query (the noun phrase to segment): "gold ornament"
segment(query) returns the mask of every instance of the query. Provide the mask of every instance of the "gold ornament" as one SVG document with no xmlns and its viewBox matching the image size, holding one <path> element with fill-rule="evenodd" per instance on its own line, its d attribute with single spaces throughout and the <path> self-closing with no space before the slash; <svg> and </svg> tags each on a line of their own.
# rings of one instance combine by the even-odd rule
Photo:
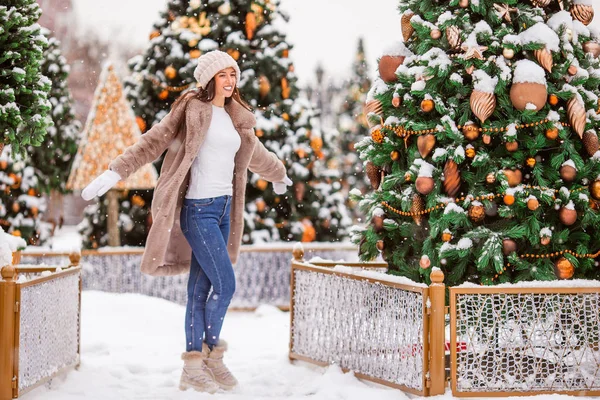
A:
<svg viewBox="0 0 600 400">
<path fill-rule="evenodd" d="M 383 135 L 379 129 L 376 129 L 371 132 L 371 137 L 374 142 L 379 144 L 383 143 Z"/>
<path fill-rule="evenodd" d="M 417 146 L 419 153 L 422 158 L 426 158 L 431 152 L 435 146 L 436 142 L 436 137 L 432 134 L 428 134 L 424 135 L 419 135 L 417 139 Z"/>
<path fill-rule="evenodd" d="M 522 182 L 522 173 L 519 169 L 513 170 L 515 171 L 508 169 L 504 169 L 503 172 L 507 179 L 507 182 L 510 187 L 514 187 L 518 185 Z"/>
<path fill-rule="evenodd" d="M 583 138 L 584 147 L 589 156 L 593 156 L 599 149 L 599 140 L 597 134 L 593 131 L 588 130 L 584 133 Z"/>
<path fill-rule="evenodd" d="M 471 220 L 475 222 L 479 222 L 483 221 L 485 217 L 485 213 L 483 205 L 477 204 L 479 205 L 471 205 L 468 210 L 468 215 Z"/>
<path fill-rule="evenodd" d="M 400 153 L 398 151 L 394 150 L 390 153 L 390 157 L 393 161 L 397 161 L 399 157 Z"/>
<path fill-rule="evenodd" d="M 596 58 L 600 55 L 600 44 L 597 43 L 592 41 L 588 41 L 583 44 L 583 48 L 584 52 L 592 54 L 593 57 Z"/>
<path fill-rule="evenodd" d="M 535 158 L 531 157 L 530 157 L 526 159 L 526 165 L 530 168 L 534 168 L 536 164 L 536 162 Z"/>
<path fill-rule="evenodd" d="M 572 96 L 567 103 L 567 112 L 569 120 L 573 129 L 582 139 L 586 122 L 585 106 L 578 100 L 577 96 Z"/>
<path fill-rule="evenodd" d="M 267 186 L 268 186 L 268 182 L 266 180 L 262 179 L 258 179 L 256 182 L 256 186 L 259 190 L 263 191 L 266 190 Z"/>
<path fill-rule="evenodd" d="M 306 218 L 302 220 L 303 231 L 302 235 L 301 242 L 313 242 L 316 238 L 316 231 L 310 219 Z"/>
<path fill-rule="evenodd" d="M 20 206 L 18 202 L 14 202 L 13 204 L 12 202 L 12 207 L 11 207 L 13 212 L 16 213 L 18 213 L 20 210 Z"/>
<path fill-rule="evenodd" d="M 284 76 L 281 80 L 282 96 L 283 99 L 288 99 L 290 94 L 291 88 L 289 85 L 287 80 Z"/>
<path fill-rule="evenodd" d="M 438 29 L 432 29 L 430 33 L 430 37 L 435 40 L 439 39 L 441 36 L 441 31 Z"/>
<path fill-rule="evenodd" d="M 514 152 L 518 150 L 518 142 L 514 141 L 510 141 L 512 142 L 506 142 L 505 144 L 505 148 L 510 152 Z"/>
<path fill-rule="evenodd" d="M 427 269 L 430 267 L 431 263 L 431 262 L 428 256 L 424 255 L 420 258 L 419 264 L 422 269 Z"/>
<path fill-rule="evenodd" d="M 503 200 L 504 204 L 505 204 L 509 206 L 513 204 L 514 204 L 515 200 L 514 195 L 510 194 L 506 194 L 503 196 Z"/>
<path fill-rule="evenodd" d="M 594 15 L 594 10 L 592 5 L 584 4 L 571 4 L 570 11 L 573 18 L 579 21 L 585 25 L 589 25 L 593 19 Z"/>
<path fill-rule="evenodd" d="M 452 234 L 449 232 L 445 232 L 443 233 L 441 238 L 443 242 L 449 242 L 452 238 Z"/>
<path fill-rule="evenodd" d="M 375 122 L 370 118 L 368 116 L 369 113 L 373 113 L 377 115 L 381 119 L 383 116 L 383 108 L 382 103 L 378 100 L 371 100 L 365 104 L 363 112 L 366 117 L 367 115 L 367 122 L 370 128 L 380 123 L 380 121 Z"/>
<path fill-rule="evenodd" d="M 540 241 L 540 242 L 543 246 L 547 246 L 551 241 L 551 238 L 547 236 L 543 236 Z"/>
<path fill-rule="evenodd" d="M 553 106 L 557 105 L 559 100 L 557 96 L 554 94 L 550 94 L 548 98 L 548 103 Z"/>
<path fill-rule="evenodd" d="M 192 48 L 196 47 L 198 43 L 198 39 L 194 38 L 188 41 L 188 46 Z"/>
<path fill-rule="evenodd" d="M 539 207 L 539 201 L 535 198 L 530 198 L 527 202 L 527 206 L 529 210 L 534 211 Z"/>
<path fill-rule="evenodd" d="M 169 79 L 174 79 L 177 75 L 177 71 L 173 66 L 169 66 L 165 68 L 165 76 Z"/>
<path fill-rule="evenodd" d="M 516 12 L 519 10 L 518 9 L 514 7 L 510 7 L 509 5 L 505 4 L 498 4 L 494 3 L 493 5 L 496 10 L 496 14 L 499 18 L 503 19 L 507 22 L 512 22 L 510 13 L 512 12 Z"/>
<path fill-rule="evenodd" d="M 479 135 L 479 127 L 475 124 L 471 122 L 469 122 L 462 127 L 462 132 L 466 139 L 471 141 L 476 139 Z"/>
<path fill-rule="evenodd" d="M 265 75 L 261 75 L 259 78 L 259 94 L 261 98 L 264 98 L 270 91 L 271 87 L 270 83 L 268 79 Z"/>
<path fill-rule="evenodd" d="M 189 54 L 191 59 L 196 59 L 200 57 L 201 55 L 201 51 L 197 49 L 192 49 L 194 50 L 190 50 Z"/>
<path fill-rule="evenodd" d="M 565 280 L 572 278 L 574 274 L 574 267 L 572 263 L 564 257 L 562 257 L 556 261 L 554 270 L 556 277 L 560 279 Z"/>
<path fill-rule="evenodd" d="M 570 65 L 567 71 L 570 76 L 572 76 L 576 75 L 578 70 L 577 66 L 573 65 Z"/>
<path fill-rule="evenodd" d="M 536 58 L 538 62 L 543 68 L 549 72 L 552 72 L 553 62 L 552 55 L 549 50 L 548 51 L 545 47 L 541 49 L 534 50 L 534 55 Z"/>
<path fill-rule="evenodd" d="M 510 98 L 512 103 L 515 108 L 521 111 L 525 111 L 527 103 L 533 103 L 538 111 L 543 108 L 547 100 L 547 89 L 545 85 L 537 83 L 525 82 L 518 82 L 512 84 L 510 92 Z"/>
<path fill-rule="evenodd" d="M 566 182 L 571 182 L 575 179 L 577 174 L 577 170 L 573 167 L 570 165 L 564 165 L 560 167 L 559 172 L 562 179 Z"/>
<path fill-rule="evenodd" d="M 422 111 L 427 113 L 433 110 L 434 108 L 434 103 L 432 99 L 425 99 L 421 101 L 421 106 L 420 106 Z"/>
<path fill-rule="evenodd" d="M 600 180 L 597 180 L 590 184 L 589 190 L 592 197 L 597 200 L 600 200 Z"/>
<path fill-rule="evenodd" d="M 489 145 L 491 142 L 491 136 L 487 134 L 483 134 L 482 136 L 482 140 L 484 144 Z"/>
<path fill-rule="evenodd" d="M 561 208 L 559 212 L 559 218 L 561 222 L 565 225 L 569 226 L 572 225 L 576 222 L 577 218 L 577 214 L 576 210 L 564 207 L 561 207 Z"/>
<path fill-rule="evenodd" d="M 474 148 L 472 147 L 468 147 L 466 150 L 465 155 L 466 153 L 466 157 L 470 158 L 474 158 L 476 154 L 476 152 Z"/>
<path fill-rule="evenodd" d="M 458 165 L 452 160 L 448 160 L 444 167 L 444 180 L 443 184 L 446 192 L 449 196 L 454 197 L 458 191 L 461 183 L 459 170 L 458 169 Z"/>
<path fill-rule="evenodd" d="M 509 48 L 504 48 L 502 53 L 505 58 L 510 60 L 511 59 L 514 57 L 515 53 L 513 49 Z"/>
<path fill-rule="evenodd" d="M 542 8 L 547 6 L 550 2 L 550 0 L 531 0 L 531 1 L 534 6 Z"/>
<path fill-rule="evenodd" d="M 373 164 L 373 163 L 370 162 L 366 164 L 365 169 L 366 174 L 371 184 L 371 188 L 375 190 L 379 188 L 381 177 L 381 169 Z"/>
<path fill-rule="evenodd" d="M 225 51 L 233 58 L 237 61 L 238 60 L 240 56 L 240 52 L 238 50 L 229 48 Z"/>
<path fill-rule="evenodd" d="M 426 177 L 420 176 L 415 180 L 416 190 L 423 195 L 427 195 L 432 192 L 432 191 L 434 187 L 434 181 L 432 177 Z"/>
<path fill-rule="evenodd" d="M 419 226 L 421 226 L 424 217 L 425 203 L 422 197 L 419 194 L 415 193 L 413 195 L 411 207 L 410 212 L 412 213 L 412 217 L 415 223 Z"/>
<path fill-rule="evenodd" d="M 317 136 L 315 136 L 311 138 L 310 142 L 310 146 L 315 152 L 321 150 L 323 145 L 323 141 L 321 137 Z"/>
<path fill-rule="evenodd" d="M 457 50 L 461 47 L 462 41 L 461 34 L 461 30 L 457 27 L 453 25 L 449 26 L 446 30 L 446 37 L 450 47 L 453 50 Z"/>
<path fill-rule="evenodd" d="M 377 232 L 378 233 L 382 231 L 383 229 L 384 220 L 383 216 L 377 215 L 376 215 L 372 217 L 371 222 L 376 233 Z"/>
<path fill-rule="evenodd" d="M 494 183 L 496 179 L 494 174 L 492 173 L 488 173 L 486 176 L 486 182 L 490 184 Z"/>
<path fill-rule="evenodd" d="M 559 133 L 558 128 L 554 127 L 547 129 L 545 133 L 546 137 L 550 140 L 555 140 L 558 136 Z"/>
<path fill-rule="evenodd" d="M 399 97 L 393 97 L 392 100 L 392 105 L 396 108 L 400 107 L 401 103 L 401 98 Z"/>
<path fill-rule="evenodd" d="M 401 20 L 401 29 L 404 41 L 405 43 L 409 40 L 412 35 L 414 31 L 414 27 L 411 25 L 410 21 L 414 13 L 410 12 L 402 15 Z"/>
<path fill-rule="evenodd" d="M 473 90 L 470 97 L 470 106 L 473 113 L 481 122 L 483 124 L 492 114 L 496 106 L 496 99 L 494 93 L 488 93 L 477 90 Z"/>
<path fill-rule="evenodd" d="M 385 55 L 380 58 L 378 66 L 379 68 L 379 73 L 382 80 L 387 83 L 391 83 L 397 81 L 396 71 L 399 66 L 404 62 L 405 56 L 395 56 Z"/>
<path fill-rule="evenodd" d="M 515 241 L 511 239 L 504 239 L 502 243 L 503 251 L 503 253 L 506 257 L 517 250 L 517 245 Z"/>
</svg>

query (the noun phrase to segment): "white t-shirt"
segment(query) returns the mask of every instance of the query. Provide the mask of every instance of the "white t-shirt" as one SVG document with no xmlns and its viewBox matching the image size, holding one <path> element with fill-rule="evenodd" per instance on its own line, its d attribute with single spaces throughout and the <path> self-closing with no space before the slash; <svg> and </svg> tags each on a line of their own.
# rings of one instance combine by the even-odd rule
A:
<svg viewBox="0 0 600 400">
<path fill-rule="evenodd" d="M 231 118 L 224 108 L 212 105 L 212 118 L 204 141 L 191 167 L 191 175 L 187 193 L 185 197 L 189 199 L 201 199 L 233 194 L 233 177 L 235 156 L 241 145 L 241 139 L 232 122 Z"/>
</svg>

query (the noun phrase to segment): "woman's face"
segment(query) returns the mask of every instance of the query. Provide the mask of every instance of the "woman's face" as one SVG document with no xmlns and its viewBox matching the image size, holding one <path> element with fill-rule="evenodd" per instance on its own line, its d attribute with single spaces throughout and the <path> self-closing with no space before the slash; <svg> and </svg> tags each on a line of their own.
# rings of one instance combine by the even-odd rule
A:
<svg viewBox="0 0 600 400">
<path fill-rule="evenodd" d="M 218 72 L 214 77 L 215 81 L 215 97 L 222 97 L 226 98 L 232 96 L 234 89 L 236 85 L 236 73 L 234 68 L 230 67 L 225 69 Z"/>
</svg>

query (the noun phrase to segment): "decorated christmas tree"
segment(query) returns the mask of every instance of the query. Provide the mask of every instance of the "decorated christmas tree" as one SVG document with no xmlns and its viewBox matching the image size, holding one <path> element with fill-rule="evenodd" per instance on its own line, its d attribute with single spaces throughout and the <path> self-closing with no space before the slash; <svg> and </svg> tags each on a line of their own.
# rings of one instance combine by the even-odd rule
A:
<svg viewBox="0 0 600 400">
<path fill-rule="evenodd" d="M 354 188 L 364 194 L 370 186 L 365 174 L 363 165 L 354 145 L 369 135 L 367 123 L 363 110 L 366 94 L 372 85 L 368 75 L 368 65 L 365 57 L 363 41 L 361 37 L 358 42 L 358 47 L 350 78 L 345 82 L 344 89 L 346 93 L 344 101 L 339 112 L 338 128 L 340 132 L 340 146 L 341 152 L 340 167 L 342 171 L 342 183 L 345 194 Z M 355 217 L 361 217 L 360 208 L 348 197 L 348 208 L 352 210 Z"/>
<path fill-rule="evenodd" d="M 357 229 L 354 236 L 363 259 L 370 259 L 381 253 L 392 273 L 427 282 L 431 266 L 443 269 L 447 284 L 454 285 L 467 281 L 486 285 L 507 282 L 580 278 L 600 279 L 597 257 L 600 253 L 600 157 L 597 134 L 600 86 L 600 34 L 588 26 L 594 13 L 589 0 L 560 1 L 540 0 L 522 1 L 454 0 L 447 2 L 412 0 L 400 3 L 401 22 L 404 44 L 398 44 L 379 60 L 379 77 L 371 87 L 366 105 L 372 135 L 356 146 L 366 164 L 366 171 L 375 190 L 363 196 L 353 191 L 370 218 L 368 229 Z"/>
<path fill-rule="evenodd" d="M 285 41 L 285 35 L 277 29 L 287 18 L 279 8 L 279 1 L 217 0 L 211 2 L 171 0 L 161 18 L 154 26 L 147 52 L 131 61 L 132 77 L 126 83 L 129 97 L 142 132 L 160 120 L 168 113 L 171 105 L 184 90 L 194 88 L 196 84 L 193 74 L 197 59 L 204 52 L 216 49 L 227 51 L 239 64 L 242 73 L 239 85 L 243 97 L 254 109 L 257 120 L 256 134 L 270 150 L 275 152 L 285 163 L 294 186 L 287 195 L 277 196 L 272 190 L 272 186 L 258 176 L 250 174 L 247 191 L 246 230 L 243 238 L 246 243 L 277 240 L 337 240 L 345 234 L 345 228 L 349 223 L 343 203 L 339 206 L 335 188 L 327 194 L 320 183 L 328 182 L 321 165 L 326 165 L 329 144 L 323 141 L 320 132 L 310 124 L 314 113 L 309 103 L 297 98 L 298 92 L 293 65 L 289 57 L 290 46 Z"/>
<path fill-rule="evenodd" d="M 109 164 L 127 148 L 136 143 L 141 134 L 132 111 L 123 91 L 123 86 L 112 65 L 105 64 L 94 96 L 93 105 L 87 120 L 67 184 L 68 190 L 81 190 L 108 168 Z M 99 199 L 85 211 L 85 220 L 79 225 L 85 248 L 94 248 L 107 245 L 112 246 L 128 245 L 143 246 L 145 242 L 145 235 L 140 235 L 139 226 L 146 232 L 151 222 L 148 211 L 143 208 L 147 194 L 142 191 L 153 188 L 156 184 L 157 175 L 153 165 L 146 165 L 133 174 L 124 181 L 119 181 L 116 186 Z M 120 198 L 126 199 L 119 205 Z"/>
<path fill-rule="evenodd" d="M 29 245 L 37 245 L 42 243 L 49 237 L 50 229 L 49 224 L 42 222 L 42 217 L 46 207 L 46 203 L 40 195 L 38 178 L 30 161 L 19 154 L 14 154 L 10 145 L 5 145 L 0 155 L 0 224 L 5 231 L 15 236 L 22 237 Z"/>
<path fill-rule="evenodd" d="M 1 143 L 12 144 L 12 153 L 19 153 L 24 156 L 28 145 L 40 146 L 45 134 L 45 129 L 51 124 L 48 114 L 50 107 L 48 96 L 51 85 L 50 80 L 41 73 L 41 63 L 43 56 L 43 52 L 47 45 L 47 40 L 41 33 L 37 21 L 40 17 L 41 11 L 35 0 L 14 0 L 0 6 L 0 81 L 0 127 L 3 137 Z"/>
</svg>

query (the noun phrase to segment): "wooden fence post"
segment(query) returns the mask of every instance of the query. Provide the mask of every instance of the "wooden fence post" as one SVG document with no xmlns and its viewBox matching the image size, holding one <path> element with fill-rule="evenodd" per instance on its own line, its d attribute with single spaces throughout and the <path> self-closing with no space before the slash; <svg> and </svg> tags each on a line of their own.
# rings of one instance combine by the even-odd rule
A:
<svg viewBox="0 0 600 400">
<path fill-rule="evenodd" d="M 0 283 L 0 329 L 2 333 L 0 336 L 0 400 L 9 400 L 13 398 L 13 384 L 15 353 L 14 343 L 16 306 L 15 302 L 16 296 L 16 268 L 10 264 L 1 268 L 1 275 L 3 279 Z"/>
<path fill-rule="evenodd" d="M 430 332 L 429 338 L 430 342 L 429 346 L 430 352 L 430 366 L 429 371 L 431 384 L 429 392 L 430 396 L 442 395 L 445 391 L 446 382 L 445 373 L 445 294 L 444 275 L 441 270 L 436 269 L 431 272 L 430 277 L 432 282 L 429 288 L 429 292 L 431 305 L 430 322 L 429 326 Z"/>
</svg>

